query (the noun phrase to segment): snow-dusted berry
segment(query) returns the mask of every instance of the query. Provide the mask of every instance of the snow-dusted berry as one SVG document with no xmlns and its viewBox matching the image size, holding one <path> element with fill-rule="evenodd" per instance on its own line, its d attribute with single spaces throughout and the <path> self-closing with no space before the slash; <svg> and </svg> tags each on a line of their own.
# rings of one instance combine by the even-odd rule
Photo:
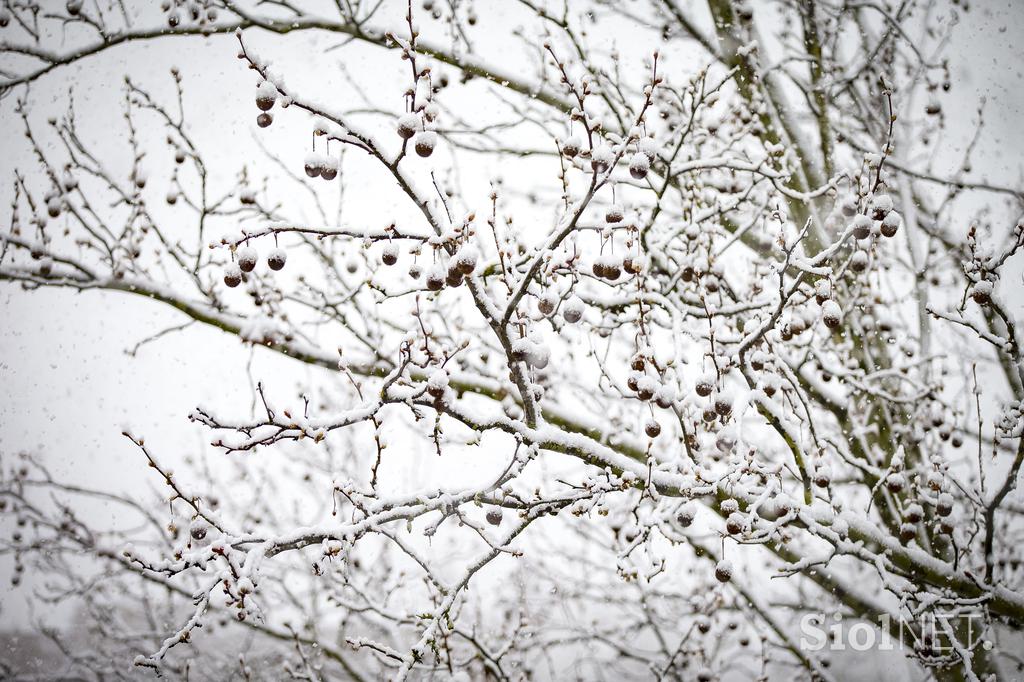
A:
<svg viewBox="0 0 1024 682">
<path fill-rule="evenodd" d="M 425 158 L 431 156 L 435 149 L 437 142 L 437 134 L 433 131 L 423 131 L 416 134 L 414 141 L 414 147 L 417 154 L 421 157 Z"/>
<path fill-rule="evenodd" d="M 683 527 L 689 527 L 695 519 L 696 511 L 696 505 L 692 502 L 685 502 L 679 509 L 676 514 L 675 519 L 678 524 Z"/>
<path fill-rule="evenodd" d="M 854 217 L 852 224 L 852 228 L 853 236 L 859 240 L 868 238 L 870 236 L 873 223 L 872 219 L 863 214 L 859 214 Z"/>
<path fill-rule="evenodd" d="M 936 513 L 941 517 L 947 517 L 952 513 L 954 501 L 953 497 L 948 493 L 943 493 L 938 496 L 936 507 Z"/>
<path fill-rule="evenodd" d="M 499 526 L 502 520 L 503 514 L 501 509 L 497 507 L 493 507 L 487 511 L 485 518 L 488 523 L 494 526 Z"/>
<path fill-rule="evenodd" d="M 732 413 L 733 403 L 732 397 L 725 393 L 720 393 L 715 397 L 714 404 L 714 408 L 717 414 L 722 417 L 727 417 Z"/>
<path fill-rule="evenodd" d="M 381 253 L 381 260 L 384 265 L 391 266 L 395 265 L 398 261 L 399 251 L 398 246 L 394 242 L 388 241 L 383 245 Z"/>
<path fill-rule="evenodd" d="M 475 271 L 479 258 L 479 251 L 473 244 L 464 244 L 456 253 L 454 258 L 456 266 L 461 274 L 465 276 L 471 275 Z"/>
<path fill-rule="evenodd" d="M 574 294 L 562 305 L 562 315 L 566 322 L 573 324 L 577 323 L 582 319 L 585 309 L 585 305 L 581 299 Z"/>
<path fill-rule="evenodd" d="M 650 160 L 646 154 L 639 152 L 632 156 L 629 166 L 630 175 L 635 179 L 642 180 L 647 177 L 650 169 Z"/>
<path fill-rule="evenodd" d="M 256 120 L 258 127 L 262 128 L 266 128 L 270 126 L 273 122 L 273 116 L 268 112 L 263 112 L 258 115 Z"/>
<path fill-rule="evenodd" d="M 670 384 L 666 384 L 659 388 L 655 395 L 655 401 L 658 406 L 664 409 L 669 409 L 674 403 L 676 396 L 676 390 L 674 386 Z"/>
<path fill-rule="evenodd" d="M 887 477 L 885 483 L 890 492 L 897 493 L 901 492 L 906 487 L 906 480 L 903 474 L 898 472 L 892 472 Z"/>
<path fill-rule="evenodd" d="M 334 180 L 337 176 L 339 167 L 337 158 L 329 155 L 322 158 L 320 176 L 325 180 L 329 181 Z"/>
<path fill-rule="evenodd" d="M 223 279 L 225 284 L 229 287 L 233 288 L 238 286 L 242 280 L 242 271 L 236 263 L 230 263 L 225 266 Z"/>
<path fill-rule="evenodd" d="M 721 560 L 716 564 L 715 571 L 715 577 L 720 582 L 725 583 L 730 581 L 733 573 L 733 567 L 731 562 L 727 560 Z"/>
<path fill-rule="evenodd" d="M 658 387 L 653 379 L 647 376 L 640 376 L 637 381 L 636 393 L 638 398 L 643 401 L 648 401 L 652 399 Z"/>
<path fill-rule="evenodd" d="M 991 281 L 985 280 L 974 283 L 971 292 L 971 297 L 978 305 L 988 305 L 991 301 L 992 292 L 994 287 Z"/>
<path fill-rule="evenodd" d="M 562 143 L 561 150 L 564 155 L 569 158 L 573 158 L 579 154 L 582 148 L 582 143 L 579 136 L 573 135 L 568 138 Z"/>
<path fill-rule="evenodd" d="M 870 203 L 870 208 L 871 217 L 875 220 L 882 220 L 893 208 L 893 202 L 890 196 L 882 194 L 873 197 Z"/>
<path fill-rule="evenodd" d="M 278 96 L 277 88 L 269 81 L 264 80 L 257 88 L 256 101 L 257 106 L 261 111 L 266 112 L 273 108 Z"/>
<path fill-rule="evenodd" d="M 623 260 L 623 270 L 627 273 L 633 275 L 637 275 L 643 272 L 646 265 L 646 259 L 642 256 L 627 255 Z"/>
<path fill-rule="evenodd" d="M 323 158 L 318 152 L 310 152 L 306 157 L 304 163 L 304 170 L 307 176 L 311 178 L 319 177 L 323 168 Z"/>
<path fill-rule="evenodd" d="M 268 254 L 267 263 L 271 270 L 278 271 L 282 270 L 284 268 L 287 258 L 287 254 L 283 249 L 275 248 Z"/>
<path fill-rule="evenodd" d="M 832 286 L 830 280 L 822 278 L 815 283 L 815 296 L 817 303 L 822 304 L 832 296 Z"/>
<path fill-rule="evenodd" d="M 882 235 L 888 238 L 892 238 L 897 232 L 902 221 L 901 215 L 896 211 L 890 211 L 885 215 L 880 224 L 880 231 Z"/>
<path fill-rule="evenodd" d="M 837 302 L 829 298 L 822 305 L 822 319 L 824 323 L 828 328 L 833 329 L 839 327 L 842 322 L 843 316 L 842 310 Z"/>
<path fill-rule="evenodd" d="M 850 267 L 852 271 L 857 273 L 864 272 L 868 266 L 869 260 L 867 252 L 862 250 L 857 250 L 852 255 L 850 261 Z"/>
<path fill-rule="evenodd" d="M 445 269 L 439 264 L 436 264 L 428 270 L 425 281 L 427 289 L 431 291 L 439 291 L 444 288 L 446 273 Z"/>
<path fill-rule="evenodd" d="M 645 423 L 644 430 L 646 435 L 651 438 L 656 438 L 661 432 L 661 425 L 655 419 L 651 418 Z"/>
<path fill-rule="evenodd" d="M 80 13 L 83 6 L 83 0 L 67 0 L 66 7 L 68 14 L 72 16 L 76 16 Z"/>
<path fill-rule="evenodd" d="M 714 388 L 714 377 L 709 374 L 704 376 L 703 376 L 696 382 L 695 389 L 698 396 L 705 397 L 710 396 Z"/>
<path fill-rule="evenodd" d="M 251 247 L 242 247 L 237 250 L 236 255 L 238 266 L 242 272 L 252 272 L 255 268 L 257 263 L 258 257 L 257 251 Z"/>
<path fill-rule="evenodd" d="M 191 523 L 189 530 L 189 534 L 192 544 L 198 546 L 203 546 L 211 541 L 211 527 L 204 519 L 197 519 Z"/>
<path fill-rule="evenodd" d="M 814 476 L 814 484 L 821 488 L 828 488 L 832 479 L 831 471 L 828 465 L 822 464 L 816 468 Z"/>
<path fill-rule="evenodd" d="M 446 273 L 445 282 L 448 287 L 458 287 L 462 285 L 464 280 L 464 277 L 456 262 L 454 261 L 450 263 Z"/>
<path fill-rule="evenodd" d="M 593 271 L 595 275 L 604 279 L 614 282 L 621 276 L 622 268 L 622 259 L 611 254 L 600 255 L 596 260 L 593 267 Z"/>
<path fill-rule="evenodd" d="M 397 124 L 397 131 L 400 137 L 407 140 L 415 136 L 420 128 L 420 119 L 418 115 L 413 113 L 407 113 L 400 117 Z"/>
<path fill-rule="evenodd" d="M 591 154 L 591 166 L 594 171 L 601 173 L 608 171 L 614 161 L 614 154 L 609 146 L 602 145 L 595 148 Z"/>
<path fill-rule="evenodd" d="M 449 377 L 447 371 L 443 369 L 437 369 L 429 377 L 426 388 L 428 394 L 435 399 L 439 399 L 443 397 L 449 384 Z"/>
<path fill-rule="evenodd" d="M 543 315 L 548 316 L 555 312 L 558 300 L 557 294 L 551 290 L 546 290 L 538 300 L 538 311 Z"/>
<path fill-rule="evenodd" d="M 624 217 L 624 210 L 622 206 L 618 204 L 612 204 L 606 209 L 605 219 L 607 223 L 619 223 L 623 221 Z"/>
</svg>

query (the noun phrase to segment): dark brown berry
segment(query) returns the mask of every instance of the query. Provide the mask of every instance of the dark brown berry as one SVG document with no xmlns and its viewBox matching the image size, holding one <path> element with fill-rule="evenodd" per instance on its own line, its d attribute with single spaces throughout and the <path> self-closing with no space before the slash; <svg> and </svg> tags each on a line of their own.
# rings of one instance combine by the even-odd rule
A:
<svg viewBox="0 0 1024 682">
<path fill-rule="evenodd" d="M 242 280 L 242 273 L 237 264 L 232 263 L 225 268 L 224 277 L 224 283 L 229 287 L 233 288 L 239 286 Z"/>
<path fill-rule="evenodd" d="M 414 147 L 417 154 L 421 157 L 425 158 L 431 156 L 436 146 L 437 140 L 437 136 L 435 132 L 431 131 L 423 131 L 416 135 L 414 141 Z"/>
<path fill-rule="evenodd" d="M 278 247 L 269 253 L 267 263 L 271 270 L 278 271 L 282 270 L 284 268 L 287 258 L 286 252 Z"/>
</svg>

